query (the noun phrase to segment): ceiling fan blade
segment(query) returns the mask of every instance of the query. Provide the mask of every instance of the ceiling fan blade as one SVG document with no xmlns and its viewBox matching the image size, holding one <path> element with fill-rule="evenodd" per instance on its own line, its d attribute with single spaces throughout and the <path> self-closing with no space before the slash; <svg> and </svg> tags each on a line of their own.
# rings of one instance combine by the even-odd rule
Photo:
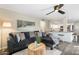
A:
<svg viewBox="0 0 79 59">
<path fill-rule="evenodd" d="M 60 10 L 58 10 L 59 13 L 64 14 L 65 14 L 65 12 Z"/>
<path fill-rule="evenodd" d="M 58 9 L 58 5 L 55 5 L 54 7 L 54 11 Z"/>
<path fill-rule="evenodd" d="M 63 4 L 59 4 L 58 8 L 59 6 L 59 9 L 63 7 L 65 5 Z"/>
<path fill-rule="evenodd" d="M 54 12 L 55 11 L 52 11 L 46 14 L 47 15 L 48 15 Z"/>
</svg>

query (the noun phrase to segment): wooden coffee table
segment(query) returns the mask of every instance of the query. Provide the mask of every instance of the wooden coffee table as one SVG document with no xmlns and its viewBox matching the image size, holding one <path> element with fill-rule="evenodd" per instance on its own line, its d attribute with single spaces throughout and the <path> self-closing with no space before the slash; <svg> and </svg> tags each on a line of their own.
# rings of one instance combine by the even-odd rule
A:
<svg viewBox="0 0 79 59">
<path fill-rule="evenodd" d="M 38 47 L 35 46 L 35 43 L 31 43 L 28 47 L 28 55 L 45 55 L 46 53 L 46 47 L 44 43 L 40 43 Z"/>
</svg>

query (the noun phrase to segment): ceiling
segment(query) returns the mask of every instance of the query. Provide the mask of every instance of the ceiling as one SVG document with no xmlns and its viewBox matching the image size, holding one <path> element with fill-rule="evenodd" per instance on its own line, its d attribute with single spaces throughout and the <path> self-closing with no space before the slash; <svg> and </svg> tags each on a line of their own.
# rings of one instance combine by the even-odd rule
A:
<svg viewBox="0 0 79 59">
<path fill-rule="evenodd" d="M 8 5 L 4 4 L 2 4 L 1 3 L 0 8 L 8 9 L 9 10 L 18 12 L 24 14 L 28 16 L 42 19 L 51 20 L 63 20 L 66 16 L 68 20 L 71 21 L 78 21 L 79 19 L 79 4 L 65 4 L 63 8 L 61 9 L 63 10 L 67 13 L 63 15 L 57 12 L 55 12 L 49 15 L 47 15 L 45 14 L 53 10 L 53 6 L 56 4 L 6 4 Z"/>
</svg>

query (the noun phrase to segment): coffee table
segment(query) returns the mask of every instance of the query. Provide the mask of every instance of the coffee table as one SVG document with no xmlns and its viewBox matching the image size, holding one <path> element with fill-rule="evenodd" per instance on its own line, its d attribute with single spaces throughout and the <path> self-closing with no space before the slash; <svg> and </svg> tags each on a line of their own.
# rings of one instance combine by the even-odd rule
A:
<svg viewBox="0 0 79 59">
<path fill-rule="evenodd" d="M 31 43 L 28 47 L 28 55 L 45 55 L 46 53 L 46 47 L 44 43 L 40 43 L 38 47 L 35 46 L 35 43 Z"/>
</svg>

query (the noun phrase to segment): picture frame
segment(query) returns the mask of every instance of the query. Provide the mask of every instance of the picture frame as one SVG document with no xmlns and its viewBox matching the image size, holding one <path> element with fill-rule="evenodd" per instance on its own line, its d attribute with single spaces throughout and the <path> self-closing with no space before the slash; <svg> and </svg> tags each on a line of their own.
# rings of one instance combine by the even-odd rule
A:
<svg viewBox="0 0 79 59">
<path fill-rule="evenodd" d="M 35 26 L 35 22 L 30 21 L 18 20 L 17 21 L 17 28 L 20 28 L 30 26 Z"/>
</svg>

